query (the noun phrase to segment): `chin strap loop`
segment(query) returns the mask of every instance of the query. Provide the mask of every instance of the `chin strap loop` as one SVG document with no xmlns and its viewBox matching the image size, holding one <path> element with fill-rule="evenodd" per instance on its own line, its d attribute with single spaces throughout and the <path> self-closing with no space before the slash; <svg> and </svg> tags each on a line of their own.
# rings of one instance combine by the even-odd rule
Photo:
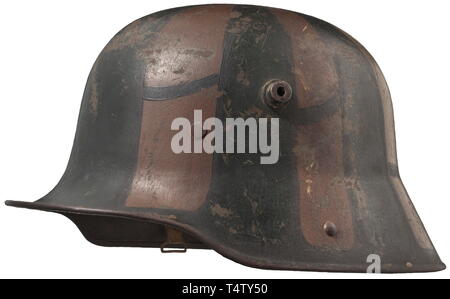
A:
<svg viewBox="0 0 450 299">
<path fill-rule="evenodd" d="M 165 242 L 162 243 L 160 248 L 162 253 L 185 253 L 187 250 L 186 244 L 184 243 L 183 236 L 182 232 L 179 231 L 171 227 L 167 226 L 165 226 L 167 238 Z"/>
</svg>

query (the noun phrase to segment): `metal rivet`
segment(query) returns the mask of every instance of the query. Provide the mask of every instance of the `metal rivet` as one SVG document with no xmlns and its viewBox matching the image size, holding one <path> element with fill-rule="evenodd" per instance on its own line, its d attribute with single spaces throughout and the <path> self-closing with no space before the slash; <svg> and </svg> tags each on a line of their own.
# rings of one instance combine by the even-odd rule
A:
<svg viewBox="0 0 450 299">
<path fill-rule="evenodd" d="M 332 237 L 336 236 L 337 232 L 337 228 L 335 224 L 333 222 L 327 221 L 326 221 L 323 226 L 323 229 L 326 234 L 330 237 Z"/>
<path fill-rule="evenodd" d="M 280 107 L 287 103 L 292 97 L 292 89 L 290 85 L 286 81 L 280 80 L 272 80 L 265 84 L 265 91 L 264 95 L 265 103 L 275 109 Z"/>
</svg>

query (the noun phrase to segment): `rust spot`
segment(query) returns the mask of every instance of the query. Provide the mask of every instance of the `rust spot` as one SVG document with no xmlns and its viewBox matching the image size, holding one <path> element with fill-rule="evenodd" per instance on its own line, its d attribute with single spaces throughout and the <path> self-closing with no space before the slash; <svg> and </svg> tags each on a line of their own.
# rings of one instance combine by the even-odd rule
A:
<svg viewBox="0 0 450 299">
<path fill-rule="evenodd" d="M 213 204 L 210 209 L 213 216 L 217 216 L 225 218 L 230 216 L 232 215 L 232 211 L 226 208 L 221 207 L 219 204 Z"/>
<path fill-rule="evenodd" d="M 177 74 L 183 74 L 185 72 L 185 68 L 183 67 L 181 67 L 172 71 L 174 72 L 172 73 Z"/>
<path fill-rule="evenodd" d="M 243 85 L 248 86 L 250 85 L 250 82 L 247 77 L 245 72 L 243 70 L 239 70 L 241 71 L 237 74 L 237 81 Z"/>
<path fill-rule="evenodd" d="M 227 29 L 228 34 L 229 33 L 236 34 L 247 31 L 250 28 L 252 19 L 248 17 L 243 17 L 245 18 L 239 18 L 239 20 L 235 22 L 233 22 L 233 27 Z"/>
<path fill-rule="evenodd" d="M 242 15 L 241 13 L 237 11 L 233 11 L 232 13 L 231 11 L 230 18 L 238 18 Z"/>
<path fill-rule="evenodd" d="M 98 106 L 98 99 L 97 84 L 94 82 L 91 87 L 91 92 L 89 100 L 89 112 L 95 117 L 97 116 Z"/>
<path fill-rule="evenodd" d="M 245 118 L 246 117 L 253 117 L 257 119 L 264 117 L 268 117 L 271 116 L 258 107 L 254 105 L 253 105 L 247 109 L 246 110 L 239 113 L 241 117 Z"/>
<path fill-rule="evenodd" d="M 236 234 L 237 232 L 237 230 L 233 228 L 229 228 L 229 232 L 233 234 Z"/>
<path fill-rule="evenodd" d="M 215 53 L 209 50 L 197 49 L 188 49 L 183 51 L 182 50 L 182 54 L 190 55 L 195 56 L 206 58 L 210 57 Z"/>
</svg>

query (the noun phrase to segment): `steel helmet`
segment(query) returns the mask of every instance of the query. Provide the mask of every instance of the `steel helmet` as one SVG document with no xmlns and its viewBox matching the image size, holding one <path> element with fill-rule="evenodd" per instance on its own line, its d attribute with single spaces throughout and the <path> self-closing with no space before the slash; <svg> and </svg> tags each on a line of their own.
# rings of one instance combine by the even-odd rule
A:
<svg viewBox="0 0 450 299">
<path fill-rule="evenodd" d="M 239 263 L 260 268 L 300 270 L 366 272 L 368 257 L 378 255 L 381 272 L 415 272 L 443 270 L 445 266 L 440 260 L 402 184 L 397 165 L 392 106 L 389 91 L 380 69 L 367 51 L 349 35 L 334 26 L 313 17 L 285 10 L 248 5 L 203 5 L 177 8 L 158 12 L 135 21 L 118 33 L 106 46 L 94 64 L 84 93 L 74 145 L 67 169 L 57 186 L 47 195 L 35 202 L 6 201 L 7 205 L 61 213 L 72 220 L 90 242 L 103 246 L 158 247 L 165 251 L 172 249 L 209 248 Z M 180 137 L 180 132 L 187 132 L 192 144 Z M 251 128 L 256 123 L 258 135 Z M 239 137 L 246 143 L 239 146 Z"/>
</svg>

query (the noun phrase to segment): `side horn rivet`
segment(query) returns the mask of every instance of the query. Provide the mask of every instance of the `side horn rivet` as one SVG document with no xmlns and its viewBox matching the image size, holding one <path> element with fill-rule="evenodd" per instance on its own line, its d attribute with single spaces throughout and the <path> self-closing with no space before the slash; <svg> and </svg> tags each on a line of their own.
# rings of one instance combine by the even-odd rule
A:
<svg viewBox="0 0 450 299">
<path fill-rule="evenodd" d="M 288 82 L 281 80 L 271 80 L 265 84 L 264 97 L 265 103 L 269 106 L 276 109 L 282 106 L 288 102 L 292 97 L 292 88 Z"/>
<path fill-rule="evenodd" d="M 326 234 L 330 237 L 335 237 L 337 234 L 337 229 L 336 225 L 332 222 L 328 221 L 326 221 L 323 226 L 323 229 Z"/>
</svg>

